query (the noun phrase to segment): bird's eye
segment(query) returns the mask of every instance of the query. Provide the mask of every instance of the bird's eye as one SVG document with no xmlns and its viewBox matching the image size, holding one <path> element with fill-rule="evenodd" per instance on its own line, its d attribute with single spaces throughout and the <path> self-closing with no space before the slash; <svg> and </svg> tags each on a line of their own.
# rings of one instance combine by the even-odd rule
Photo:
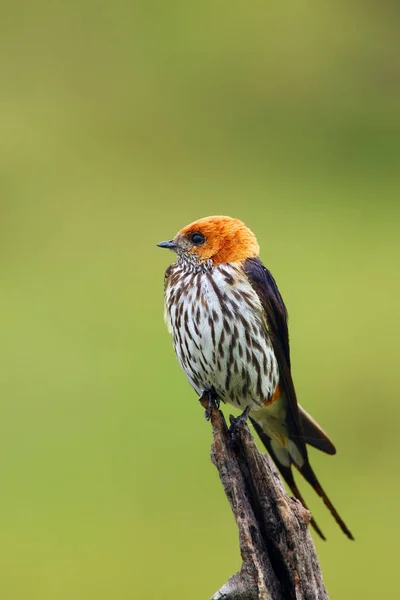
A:
<svg viewBox="0 0 400 600">
<path fill-rule="evenodd" d="M 205 241 L 205 237 L 200 233 L 194 233 L 190 236 L 190 240 L 194 245 L 198 246 L 204 243 Z"/>
</svg>

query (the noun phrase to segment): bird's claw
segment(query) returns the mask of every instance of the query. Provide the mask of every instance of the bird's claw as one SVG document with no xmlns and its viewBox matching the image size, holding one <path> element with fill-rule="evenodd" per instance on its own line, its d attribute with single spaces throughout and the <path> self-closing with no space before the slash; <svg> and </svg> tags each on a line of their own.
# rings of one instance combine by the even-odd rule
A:
<svg viewBox="0 0 400 600">
<path fill-rule="evenodd" d="M 220 404 L 220 400 L 216 394 L 212 392 L 208 392 L 207 394 L 208 398 L 208 405 L 206 410 L 205 411 L 205 418 L 208 422 L 211 418 L 213 408 L 219 409 Z"/>
<path fill-rule="evenodd" d="M 247 406 L 243 412 L 237 417 L 230 416 L 230 423 L 229 434 L 231 438 L 232 444 L 235 444 L 238 430 L 239 426 L 247 422 L 249 416 L 250 410 L 250 406 Z"/>
</svg>

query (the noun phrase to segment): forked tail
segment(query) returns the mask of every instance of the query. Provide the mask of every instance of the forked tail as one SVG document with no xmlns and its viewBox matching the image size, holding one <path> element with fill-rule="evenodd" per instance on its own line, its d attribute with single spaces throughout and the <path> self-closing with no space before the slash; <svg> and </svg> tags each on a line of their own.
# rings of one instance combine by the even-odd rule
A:
<svg viewBox="0 0 400 600">
<path fill-rule="evenodd" d="M 349 539 L 354 540 L 353 535 L 339 515 L 332 503 L 324 491 L 310 465 L 307 456 L 302 467 L 297 466 L 295 462 L 290 457 L 289 464 L 282 464 L 273 448 L 269 437 L 258 423 L 254 419 L 250 418 L 251 422 L 260 438 L 274 461 L 282 476 L 294 495 L 303 505 L 308 510 L 309 510 L 294 480 L 292 469 L 292 465 L 296 466 L 305 479 L 314 489 L 321 498 L 342 530 Z M 320 537 L 325 540 L 326 539 L 324 535 L 314 519 L 312 517 L 311 524 Z"/>
</svg>

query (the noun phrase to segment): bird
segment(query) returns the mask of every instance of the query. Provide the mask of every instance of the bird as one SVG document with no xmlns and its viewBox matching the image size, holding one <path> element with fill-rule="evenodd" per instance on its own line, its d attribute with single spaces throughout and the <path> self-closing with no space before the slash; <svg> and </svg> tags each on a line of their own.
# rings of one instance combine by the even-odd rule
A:
<svg viewBox="0 0 400 600">
<path fill-rule="evenodd" d="M 293 476 L 294 466 L 321 498 L 346 536 L 355 539 L 323 489 L 310 464 L 307 449 L 307 444 L 330 455 L 336 454 L 336 448 L 322 428 L 298 403 L 292 377 L 288 327 L 288 313 L 274 278 L 259 258 L 259 245 L 253 232 L 239 219 L 219 215 L 199 219 L 181 229 L 173 239 L 159 243 L 159 247 L 168 249 L 176 253 L 176 261 L 166 269 L 164 280 L 164 316 L 169 331 L 172 335 L 177 358 L 189 382 L 200 398 L 209 397 L 210 406 L 221 401 L 242 410 L 242 417 L 250 420 L 294 496 L 307 508 Z M 311 524 L 322 539 L 327 539 L 313 518 Z"/>
</svg>

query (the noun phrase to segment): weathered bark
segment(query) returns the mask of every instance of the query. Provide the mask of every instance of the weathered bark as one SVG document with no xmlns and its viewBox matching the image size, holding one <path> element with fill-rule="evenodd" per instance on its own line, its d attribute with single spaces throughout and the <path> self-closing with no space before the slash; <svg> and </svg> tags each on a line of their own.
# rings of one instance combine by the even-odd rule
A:
<svg viewBox="0 0 400 600">
<path fill-rule="evenodd" d="M 213 596 L 212 600 L 328 600 L 313 542 L 308 529 L 310 514 L 300 503 L 287 495 L 279 475 L 269 456 L 261 454 L 257 448 L 246 424 L 241 423 L 235 427 L 234 442 L 222 414 L 215 406 L 211 413 L 213 440 L 211 458 L 218 470 L 222 484 L 237 523 L 242 564 L 240 571 L 231 577 L 225 585 Z M 201 404 L 206 408 L 209 401 L 205 397 Z"/>
</svg>

